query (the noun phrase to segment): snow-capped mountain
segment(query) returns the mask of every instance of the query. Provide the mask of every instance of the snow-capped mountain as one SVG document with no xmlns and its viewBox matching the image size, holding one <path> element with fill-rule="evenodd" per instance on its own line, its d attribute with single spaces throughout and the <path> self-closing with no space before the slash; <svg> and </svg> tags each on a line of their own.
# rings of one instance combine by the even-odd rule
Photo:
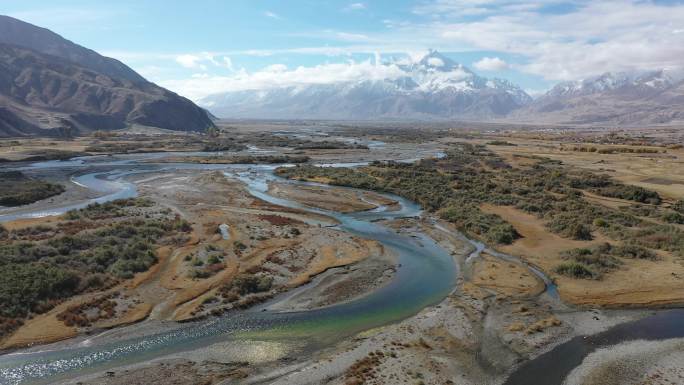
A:
<svg viewBox="0 0 684 385">
<path fill-rule="evenodd" d="M 209 96 L 200 102 L 219 117 L 242 118 L 301 118 L 356 119 L 403 118 L 483 120 L 503 116 L 531 102 L 532 98 L 517 86 L 505 80 L 480 77 L 469 69 L 434 51 L 430 52 L 418 60 L 405 60 L 375 65 L 391 66 L 393 76 L 380 79 L 348 81 L 324 84 L 305 84 L 256 90 L 243 90 Z"/>
<path fill-rule="evenodd" d="M 661 70 L 635 74 L 619 73 L 606 73 L 600 76 L 578 81 L 560 83 L 526 107 L 513 113 L 513 117 L 518 120 L 553 123 L 578 124 L 600 124 L 623 125 L 656 124 L 684 121 L 684 82 L 678 81 L 669 73 Z"/>
<path fill-rule="evenodd" d="M 648 93 L 661 91 L 670 87 L 674 84 L 672 77 L 663 70 L 638 74 L 616 73 L 608 73 L 595 77 L 579 81 L 559 83 L 545 95 L 549 97 L 560 97 L 590 95 L 601 93 L 624 93 L 632 95 L 635 91 Z"/>
</svg>

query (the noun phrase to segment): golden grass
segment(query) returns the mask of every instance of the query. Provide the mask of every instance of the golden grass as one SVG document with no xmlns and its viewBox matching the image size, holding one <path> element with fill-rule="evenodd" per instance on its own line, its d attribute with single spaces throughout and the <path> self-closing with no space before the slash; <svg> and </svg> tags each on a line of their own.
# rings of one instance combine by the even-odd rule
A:
<svg viewBox="0 0 684 385">
<path fill-rule="evenodd" d="M 523 237 L 511 245 L 499 247 L 502 251 L 522 258 L 542 268 L 546 273 L 555 278 L 562 299 L 570 303 L 587 306 L 621 307 L 638 306 L 660 306 L 684 303 L 684 263 L 665 252 L 660 253 L 661 260 L 657 261 L 623 259 L 624 264 L 617 270 L 604 275 L 601 280 L 574 279 L 554 274 L 554 268 L 563 261 L 559 255 L 562 251 L 574 248 L 585 247 L 608 241 L 605 237 L 595 233 L 595 239 L 589 242 L 564 239 L 547 231 L 542 220 L 512 207 L 485 205 L 481 208 L 487 212 L 497 214 L 513 225 Z"/>
<path fill-rule="evenodd" d="M 483 253 L 481 258 L 477 259 L 473 266 L 472 283 L 478 286 L 492 290 L 501 295 L 512 297 L 530 297 L 535 296 L 543 292 L 545 286 L 543 282 L 526 268 L 520 265 L 503 261 Z"/>
</svg>

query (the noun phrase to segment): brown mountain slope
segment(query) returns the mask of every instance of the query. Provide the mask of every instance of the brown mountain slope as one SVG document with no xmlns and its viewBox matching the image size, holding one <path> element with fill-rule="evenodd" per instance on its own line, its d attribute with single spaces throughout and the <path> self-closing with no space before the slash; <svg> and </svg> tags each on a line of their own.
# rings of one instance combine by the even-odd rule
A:
<svg viewBox="0 0 684 385">
<path fill-rule="evenodd" d="M 580 82 L 561 83 L 529 105 L 513 113 L 508 119 L 512 120 L 542 123 L 577 124 L 594 124 L 624 126 L 668 124 L 684 124 L 684 81 L 674 81 L 661 71 L 656 71 L 635 78 L 619 74 L 607 74 Z"/>
<path fill-rule="evenodd" d="M 187 99 L 147 81 L 132 70 L 116 60 L 110 59 L 67 41 L 47 30 L 3 16 L 0 20 L 0 36 L 7 27 L 7 19 L 9 24 L 30 35 L 17 39 L 20 43 L 36 45 L 41 51 L 18 44 L 0 44 L 0 136 L 43 135 L 56 136 L 100 130 L 120 129 L 132 123 L 180 131 L 200 131 L 212 126 L 212 121 L 206 112 Z M 59 55 L 46 54 L 39 51 L 51 52 L 56 51 Z M 7 36 L 1 36 L 0 41 L 8 40 Z"/>
</svg>

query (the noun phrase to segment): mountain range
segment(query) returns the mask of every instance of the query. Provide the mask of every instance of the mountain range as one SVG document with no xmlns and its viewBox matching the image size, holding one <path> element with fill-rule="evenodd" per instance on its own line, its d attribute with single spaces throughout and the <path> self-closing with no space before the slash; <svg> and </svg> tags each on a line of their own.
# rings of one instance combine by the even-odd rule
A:
<svg viewBox="0 0 684 385">
<path fill-rule="evenodd" d="M 415 62 L 393 64 L 399 75 L 386 79 L 353 81 L 328 84 L 310 84 L 258 90 L 245 90 L 212 95 L 200 101 L 200 105 L 204 105 L 219 117 L 242 118 L 258 117 L 280 119 L 304 118 L 333 119 L 378 119 L 389 118 L 486 120 L 503 116 L 530 103 L 533 99 L 519 87 L 505 80 L 484 78 L 435 51 L 431 51 Z"/>
<path fill-rule="evenodd" d="M 510 119 L 535 123 L 592 124 L 614 125 L 618 126 L 663 124 L 684 122 L 684 81 L 678 81 L 666 72 L 661 70 L 636 74 L 618 73 L 609 73 L 579 81 L 560 83 L 528 105 L 512 113 Z"/>
<path fill-rule="evenodd" d="M 402 75 L 388 79 L 351 81 L 328 84 L 307 84 L 266 89 L 244 90 L 212 95 L 199 102 L 221 117 L 236 118 L 252 118 L 373 119 L 427 119 L 510 122 L 535 124 L 608 125 L 622 126 L 663 124 L 684 122 L 684 82 L 676 80 L 665 71 L 655 71 L 636 74 L 610 73 L 578 81 L 560 83 L 535 100 L 519 87 L 506 80 L 485 78 L 435 51 L 431 51 L 417 61 L 406 63 L 387 63 L 382 65 L 396 66 Z"/>
<path fill-rule="evenodd" d="M 430 51 L 421 58 L 409 60 L 404 59 L 374 64 L 391 67 L 390 77 L 321 84 L 314 82 L 289 86 L 233 91 L 209 96 L 199 101 L 211 113 L 187 99 L 148 81 L 123 63 L 76 44 L 50 31 L 10 17 L 0 15 L 0 137 L 31 135 L 50 136 L 67 136 L 99 130 L 119 129 L 139 125 L 179 131 L 201 131 L 214 126 L 212 113 L 221 118 L 300 119 L 348 119 L 352 120 L 407 119 L 511 122 L 530 124 L 549 124 L 623 126 L 684 123 L 684 81 L 665 71 L 634 73 L 608 73 L 583 80 L 560 83 L 544 94 L 534 99 L 518 86 L 506 80 L 483 77 L 436 51 Z"/>
<path fill-rule="evenodd" d="M 189 100 L 148 81 L 124 64 L 73 43 L 50 31 L 10 17 L 0 15 L 0 136 L 40 135 L 45 136 L 66 136 L 98 130 L 120 129 L 134 124 L 181 131 L 201 131 L 213 126 L 213 122 L 207 112 Z"/>
</svg>

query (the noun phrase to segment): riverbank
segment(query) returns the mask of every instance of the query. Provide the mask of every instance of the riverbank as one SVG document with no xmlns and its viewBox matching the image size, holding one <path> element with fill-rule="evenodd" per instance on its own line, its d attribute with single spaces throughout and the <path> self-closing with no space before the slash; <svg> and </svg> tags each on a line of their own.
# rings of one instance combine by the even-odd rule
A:
<svg viewBox="0 0 684 385">
<path fill-rule="evenodd" d="M 609 348 L 604 348 L 592 353 L 583 360 L 582 364 L 571 372 L 565 383 L 569 385 L 590 385 L 659 384 L 676 384 L 684 382 L 684 339 L 680 338 L 661 341 L 646 341 L 642 340 L 623 343 Z"/>
<path fill-rule="evenodd" d="M 135 185 L 140 197 L 153 199 L 162 207 L 181 216 L 191 224 L 192 232 L 182 245 L 160 248 L 157 253 L 158 262 L 148 271 L 111 289 L 71 298 L 49 311 L 25 321 L 24 325 L 2 341 L 2 348 L 7 349 L 59 341 L 84 333 L 91 333 L 148 319 L 186 321 L 205 317 L 263 301 L 277 294 L 305 284 L 318 275 L 334 268 L 362 264 L 351 269 L 338 271 L 322 282 L 318 293 L 309 305 L 294 305 L 305 308 L 318 307 L 351 300 L 372 291 L 391 279 L 396 263 L 378 244 L 327 228 L 337 223 L 333 218 L 272 205 L 250 196 L 240 182 L 228 179 L 220 172 L 179 171 L 172 172 L 152 172 L 130 176 L 127 180 Z M 57 317 L 67 309 L 85 305 L 114 291 L 118 297 L 109 299 L 128 304 L 130 311 L 120 311 L 104 320 L 80 326 L 67 326 Z M 265 292 L 238 296 L 225 302 L 226 286 L 238 277 L 251 276 L 267 278 L 270 286 Z M 11 231 L 27 231 L 36 226 L 61 226 L 65 219 L 58 217 L 44 217 L 30 220 L 19 220 L 4 224 Z M 228 227 L 229 236 L 226 240 L 219 234 L 219 226 L 224 224 Z M 356 206 L 369 204 L 358 199 Z"/>
<path fill-rule="evenodd" d="M 117 347 L 132 359 L 112 358 L 114 369 L 93 360 L 96 373 L 70 372 L 68 383 L 116 384 L 155 383 L 317 383 L 346 384 L 447 383 L 464 384 L 501 383 L 523 362 L 531 362 L 576 337 L 599 333 L 620 324 L 647 316 L 647 311 L 578 310 L 565 305 L 545 289 L 544 280 L 523 263 L 512 263 L 493 251 L 473 255 L 472 245 L 449 224 L 399 199 L 359 190 L 275 181 L 264 166 L 180 165 L 166 163 L 157 171 L 154 161 L 145 163 L 152 171 L 121 176 L 124 181 L 134 184 L 139 195 L 150 198 L 191 223 L 192 233 L 185 243 L 159 254 L 159 263 L 127 284 L 125 294 L 141 303 L 135 325 L 103 324 L 75 330 L 75 338 L 21 352 L 56 349 L 55 357 L 71 362 L 66 349 L 92 349 L 94 356 L 107 355 Z M 640 365 L 632 350 L 616 344 L 614 357 L 605 352 L 587 359 L 575 375 L 581 382 L 617 368 L 614 364 L 623 359 L 656 375 L 657 365 L 676 375 L 677 345 L 652 348 L 653 360 Z M 548 243 L 549 239 L 518 226 L 524 222 L 542 226 L 541 222 L 513 220 L 518 213 L 505 206 L 486 207 L 482 210 L 504 210 L 496 214 L 511 222 L 523 236 L 510 247 L 518 247 L 526 242 Z M 541 254 L 529 260 L 549 273 L 560 260 L 544 262 Z M 442 263 L 446 252 L 458 268 L 459 279 L 452 287 L 453 264 Z M 335 161 L 335 151 L 321 151 L 318 160 Z M 367 151 L 363 158 L 376 158 L 389 154 Z M 60 330 L 35 322 L 33 330 Z M 137 170 L 138 165 L 131 163 L 122 166 L 127 172 Z M 26 221 L 13 227 L 30 226 L 37 222 Z M 56 218 L 45 218 L 45 223 L 55 225 Z M 635 261 L 646 265 L 664 261 Z M 514 254 L 515 249 L 496 248 Z M 637 377 L 618 377 L 629 382 Z"/>
</svg>

